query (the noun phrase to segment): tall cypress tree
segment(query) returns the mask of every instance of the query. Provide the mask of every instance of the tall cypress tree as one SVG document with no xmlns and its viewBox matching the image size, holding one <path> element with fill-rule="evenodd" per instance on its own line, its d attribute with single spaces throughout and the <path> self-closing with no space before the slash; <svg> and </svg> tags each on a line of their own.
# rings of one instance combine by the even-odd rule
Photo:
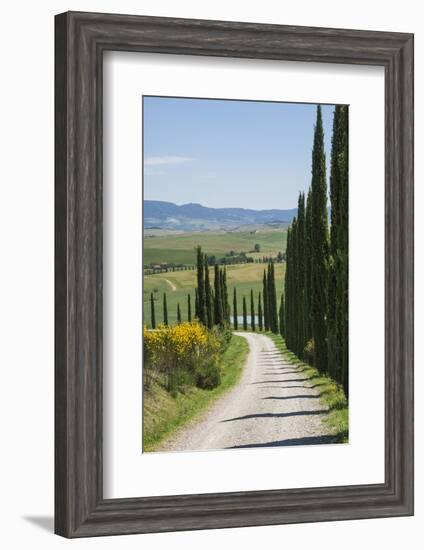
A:
<svg viewBox="0 0 424 550">
<path fill-rule="evenodd" d="M 243 298 L 243 328 L 246 332 L 247 330 L 247 310 L 246 299 L 244 295 Z"/>
<path fill-rule="evenodd" d="M 197 248 L 197 279 L 198 301 L 198 313 L 199 321 L 206 326 L 207 325 L 206 304 L 205 280 L 204 269 L 204 260 L 202 251 L 200 245 Z"/>
<path fill-rule="evenodd" d="M 212 328 L 214 319 L 213 318 L 213 309 L 212 294 L 209 276 L 209 269 L 207 256 L 205 254 L 204 259 L 205 281 L 205 289 L 206 311 L 206 318 L 207 326 L 210 330 Z"/>
<path fill-rule="evenodd" d="M 167 304 L 167 300 L 166 293 L 164 293 L 163 296 L 163 322 L 166 327 L 168 324 L 168 315 Z"/>
<path fill-rule="evenodd" d="M 221 301 L 222 321 L 222 326 L 225 322 L 225 310 L 224 293 L 225 295 L 224 286 L 223 271 L 220 267 L 219 272 L 219 280 L 221 297 Z"/>
<path fill-rule="evenodd" d="M 214 269 L 214 323 L 222 327 L 223 323 L 222 297 L 221 294 L 221 276 L 218 264 L 215 264 Z"/>
<path fill-rule="evenodd" d="M 269 330 L 273 332 L 274 329 L 273 316 L 272 290 L 271 268 L 269 263 L 268 262 L 267 269 L 267 275 L 266 279 L 267 285 L 267 302 L 268 318 L 268 322 Z"/>
<path fill-rule="evenodd" d="M 284 285 L 285 303 L 285 341 L 288 348 L 291 349 L 292 320 L 291 311 L 292 295 L 291 282 L 292 276 L 292 272 L 291 239 L 291 226 L 289 226 L 287 230 L 286 255 L 286 269 Z"/>
<path fill-rule="evenodd" d="M 336 265 L 337 261 L 333 255 L 330 255 L 328 269 L 328 293 L 327 326 L 328 364 L 328 374 L 335 380 L 340 381 L 340 375 L 339 371 L 340 363 L 340 357 L 337 340 L 336 313 L 337 287 L 337 269 Z"/>
<path fill-rule="evenodd" d="M 226 266 L 225 268 L 224 266 L 223 273 L 223 291 L 222 295 L 223 301 L 223 307 L 225 322 L 229 324 L 230 322 L 230 309 L 228 297 L 227 278 Z"/>
<path fill-rule="evenodd" d="M 338 271 L 339 275 L 337 293 L 338 297 L 336 314 L 338 330 L 338 339 L 341 351 L 341 381 L 347 397 L 349 395 L 348 372 L 348 291 L 349 257 L 348 245 L 349 237 L 349 219 L 348 204 L 349 200 L 348 179 L 348 159 L 349 155 L 348 146 L 348 106 L 340 106 L 340 114 L 342 131 L 339 164 L 341 182 L 340 187 L 340 218 L 338 238 L 339 246 L 339 257 Z"/>
<path fill-rule="evenodd" d="M 298 220 L 296 216 L 292 221 L 291 244 L 292 270 L 292 282 L 291 280 L 292 294 L 291 314 L 292 322 L 291 349 L 295 354 L 299 355 L 299 289 L 300 285 L 299 278 L 300 275 L 298 269 L 299 265 L 298 258 Z"/>
<path fill-rule="evenodd" d="M 304 304 L 304 318 L 305 340 L 307 343 L 312 337 L 312 192 L 310 187 L 306 201 L 305 222 L 305 276 L 304 287 L 305 291 Z"/>
<path fill-rule="evenodd" d="M 328 368 L 327 327 L 327 310 L 328 270 L 329 254 L 328 231 L 326 168 L 324 145 L 324 138 L 321 109 L 318 104 L 317 111 L 317 118 L 314 135 L 314 142 L 312 156 L 312 264 L 312 323 L 314 342 L 314 366 L 321 372 L 326 372 Z"/>
<path fill-rule="evenodd" d="M 237 300 L 236 287 L 234 287 L 233 292 L 233 322 L 234 330 L 238 330 L 238 323 L 237 304 Z"/>
<path fill-rule="evenodd" d="M 331 205 L 330 228 L 330 251 L 328 281 L 328 307 L 327 314 L 328 336 L 328 370 L 331 377 L 340 381 L 340 365 L 341 357 L 337 339 L 336 312 L 337 291 L 338 235 L 338 228 L 340 213 L 339 206 L 340 192 L 340 182 L 338 162 L 338 157 L 340 144 L 339 137 L 340 126 L 339 121 L 339 110 L 335 109 L 333 116 L 333 124 L 330 177 L 330 197 Z"/>
<path fill-rule="evenodd" d="M 152 329 L 155 329 L 156 327 L 155 311 L 155 307 L 153 293 L 151 293 L 150 301 L 151 303 L 151 325 Z"/>
<path fill-rule="evenodd" d="M 272 284 L 271 265 L 272 264 L 268 263 L 267 268 L 267 298 L 268 316 L 269 330 L 273 332 L 274 330 L 274 319 L 273 312 L 272 289 Z"/>
<path fill-rule="evenodd" d="M 188 321 L 190 324 L 192 320 L 191 305 L 191 296 L 192 295 L 188 294 L 187 299 L 187 305 L 188 317 Z"/>
<path fill-rule="evenodd" d="M 177 323 L 180 324 L 181 324 L 182 320 L 180 306 L 179 302 L 177 305 Z"/>
<path fill-rule="evenodd" d="M 330 262 L 328 286 L 328 357 L 330 374 L 343 385 L 346 395 L 348 395 L 348 106 L 336 106 L 334 113 L 332 143 L 330 183 L 331 216 L 330 237 Z"/>
<path fill-rule="evenodd" d="M 306 326 L 306 316 L 305 291 L 306 277 L 305 272 L 306 268 L 305 247 L 305 203 L 304 194 L 300 192 L 298 200 L 298 215 L 294 218 L 288 231 L 286 255 L 285 310 L 284 320 L 285 322 L 286 342 L 288 346 L 298 357 L 302 357 L 307 339 Z"/>
<path fill-rule="evenodd" d="M 278 322 L 277 303 L 276 292 L 275 277 L 274 264 L 270 263 L 268 265 L 267 288 L 268 286 L 268 297 L 267 304 L 270 329 L 273 333 L 278 334 Z"/>
<path fill-rule="evenodd" d="M 250 306 L 251 324 L 251 328 L 254 333 L 255 331 L 255 313 L 254 302 L 253 289 L 251 289 L 250 300 Z"/>
<path fill-rule="evenodd" d="M 275 334 L 279 334 L 279 315 L 278 313 L 279 307 L 277 299 L 276 281 L 275 276 L 275 265 L 276 264 L 272 263 L 272 268 L 273 288 L 273 292 L 274 310 L 275 322 L 274 320 L 275 326 Z"/>
<path fill-rule="evenodd" d="M 287 234 L 286 261 L 286 270 L 284 290 L 284 311 L 283 320 L 285 339 L 288 348 L 296 354 L 299 355 L 300 346 L 299 341 L 299 319 L 300 315 L 299 308 L 299 290 L 300 286 L 299 279 L 302 275 L 298 271 L 298 219 L 295 217 L 288 229 Z"/>
<path fill-rule="evenodd" d="M 349 353 L 348 348 L 348 294 L 349 260 L 348 242 L 349 240 L 349 217 L 348 204 L 349 200 L 348 179 L 348 166 L 349 162 L 348 139 L 348 106 L 340 106 L 340 124 L 342 128 L 340 141 L 341 141 L 339 160 L 340 180 L 340 216 L 338 238 L 339 245 L 338 264 L 338 275 L 336 321 L 338 329 L 338 340 L 341 351 L 341 380 L 346 396 L 349 396 L 348 363 L 348 357 Z"/>
<path fill-rule="evenodd" d="M 263 331 L 263 313 L 261 299 L 261 294 L 259 291 L 258 302 L 258 323 L 259 331 Z"/>
<path fill-rule="evenodd" d="M 306 342 L 305 339 L 305 322 L 304 318 L 305 314 L 305 238 L 305 203 L 304 194 L 300 192 L 298 202 L 298 212 L 296 232 L 296 255 L 297 263 L 296 267 L 297 279 L 297 339 L 297 355 L 302 358 Z"/>
<path fill-rule="evenodd" d="M 264 326 L 266 332 L 270 329 L 269 321 L 268 306 L 268 284 L 266 271 L 264 268 L 263 281 L 263 291 L 264 313 Z"/>
</svg>

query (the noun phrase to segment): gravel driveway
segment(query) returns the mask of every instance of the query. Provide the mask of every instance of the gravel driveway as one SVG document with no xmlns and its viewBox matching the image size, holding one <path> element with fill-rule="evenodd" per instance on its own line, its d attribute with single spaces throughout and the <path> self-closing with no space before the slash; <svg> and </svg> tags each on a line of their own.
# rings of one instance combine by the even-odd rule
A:
<svg viewBox="0 0 424 550">
<path fill-rule="evenodd" d="M 240 383 L 219 399 L 204 414 L 183 428 L 161 445 L 158 451 L 180 451 L 271 446 L 298 445 L 331 443 L 333 438 L 322 421 L 326 408 L 321 404 L 317 390 L 313 388 L 313 384 L 300 370 L 283 359 L 270 338 L 262 334 L 241 332 L 237 334 L 247 339 L 250 350 Z"/>
</svg>

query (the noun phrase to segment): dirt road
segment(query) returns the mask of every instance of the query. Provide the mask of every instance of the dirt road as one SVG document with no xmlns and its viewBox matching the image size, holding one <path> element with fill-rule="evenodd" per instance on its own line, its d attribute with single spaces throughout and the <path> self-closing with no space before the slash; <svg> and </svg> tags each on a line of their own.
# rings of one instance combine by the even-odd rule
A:
<svg viewBox="0 0 424 550">
<path fill-rule="evenodd" d="M 333 439 L 322 420 L 326 410 L 320 401 L 318 391 L 314 389 L 313 384 L 302 371 L 284 360 L 269 337 L 262 334 L 240 332 L 239 335 L 247 339 L 250 350 L 240 382 L 220 399 L 199 418 L 188 425 L 162 444 L 159 451 L 180 451 L 214 449 L 274 446 L 332 443 Z"/>
<path fill-rule="evenodd" d="M 168 279 L 164 279 L 166 282 L 170 287 L 172 291 L 176 291 L 176 287 L 174 283 Z"/>
</svg>

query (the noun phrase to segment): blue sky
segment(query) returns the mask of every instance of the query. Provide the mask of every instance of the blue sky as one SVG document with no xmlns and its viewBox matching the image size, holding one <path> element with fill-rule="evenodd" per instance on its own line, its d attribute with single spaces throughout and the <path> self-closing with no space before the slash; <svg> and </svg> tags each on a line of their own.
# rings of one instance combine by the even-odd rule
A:
<svg viewBox="0 0 424 550">
<path fill-rule="evenodd" d="M 296 207 L 299 191 L 307 191 L 311 177 L 311 158 L 316 109 L 316 105 L 308 104 L 148 97 L 144 97 L 143 113 L 144 117 L 144 199 L 167 201 L 182 204 L 193 202 L 212 207 L 238 207 L 258 209 L 278 208 L 283 209 Z M 332 124 L 334 105 L 322 105 L 328 180 Z"/>
</svg>

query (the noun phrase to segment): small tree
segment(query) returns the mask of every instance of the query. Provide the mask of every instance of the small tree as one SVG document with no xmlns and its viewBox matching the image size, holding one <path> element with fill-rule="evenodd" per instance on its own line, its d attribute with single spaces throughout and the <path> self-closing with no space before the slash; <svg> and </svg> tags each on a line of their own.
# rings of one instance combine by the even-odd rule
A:
<svg viewBox="0 0 424 550">
<path fill-rule="evenodd" d="M 264 268 L 263 281 L 263 294 L 264 316 L 264 327 L 265 331 L 268 331 L 270 327 L 269 325 L 268 300 L 268 283 L 266 271 Z"/>
<path fill-rule="evenodd" d="M 243 328 L 246 332 L 247 330 L 247 310 L 246 299 L 244 295 L 243 298 Z"/>
<path fill-rule="evenodd" d="M 167 302 L 166 293 L 164 293 L 163 296 L 163 319 L 164 325 L 168 325 L 168 317 Z"/>
<path fill-rule="evenodd" d="M 233 320 L 234 330 L 238 330 L 238 324 L 237 305 L 237 298 L 236 289 L 234 286 L 233 295 Z"/>
<path fill-rule="evenodd" d="M 187 297 L 187 303 L 188 317 L 188 321 L 190 324 L 192 320 L 191 309 L 191 296 L 189 293 Z"/>
<path fill-rule="evenodd" d="M 177 307 L 177 323 L 180 324 L 181 324 L 182 320 L 181 315 L 180 305 L 178 302 Z"/>
<path fill-rule="evenodd" d="M 154 329 L 156 328 L 155 311 L 155 307 L 153 293 L 151 293 L 150 302 L 151 300 L 151 325 L 152 329 Z"/>
<path fill-rule="evenodd" d="M 263 329 L 263 314 L 262 310 L 261 293 L 259 293 L 258 302 L 258 321 L 259 331 L 262 331 Z"/>
<path fill-rule="evenodd" d="M 260 244 L 256 243 L 254 246 L 254 252 L 259 253 L 260 251 Z"/>
<path fill-rule="evenodd" d="M 200 322 L 206 326 L 207 325 L 206 304 L 205 279 L 204 261 L 204 257 L 200 245 L 197 248 L 197 281 L 198 303 L 198 317 Z"/>
<path fill-rule="evenodd" d="M 250 304 L 251 324 L 251 328 L 254 333 L 255 331 L 255 311 L 254 304 L 253 289 L 251 289 L 250 300 Z"/>
<path fill-rule="evenodd" d="M 270 328 L 274 334 L 278 334 L 278 321 L 277 300 L 276 293 L 275 276 L 274 263 L 269 264 L 268 286 L 269 294 L 268 305 L 268 309 L 270 321 Z"/>
<path fill-rule="evenodd" d="M 212 293 L 210 284 L 209 273 L 208 259 L 205 254 L 204 259 L 205 282 L 206 316 L 207 328 L 211 329 L 213 325 L 213 310 Z"/>
<path fill-rule="evenodd" d="M 221 279 L 222 281 L 219 266 L 216 264 L 214 267 L 214 320 L 215 324 L 222 326 L 223 324 L 223 315 L 222 300 L 222 296 L 221 289 L 222 291 Z"/>
<path fill-rule="evenodd" d="M 226 266 L 225 268 L 224 266 L 222 282 L 223 280 L 223 291 L 222 296 L 223 304 L 224 318 L 225 322 L 229 324 L 230 322 L 230 309 L 228 297 L 227 277 L 226 270 Z"/>
</svg>

